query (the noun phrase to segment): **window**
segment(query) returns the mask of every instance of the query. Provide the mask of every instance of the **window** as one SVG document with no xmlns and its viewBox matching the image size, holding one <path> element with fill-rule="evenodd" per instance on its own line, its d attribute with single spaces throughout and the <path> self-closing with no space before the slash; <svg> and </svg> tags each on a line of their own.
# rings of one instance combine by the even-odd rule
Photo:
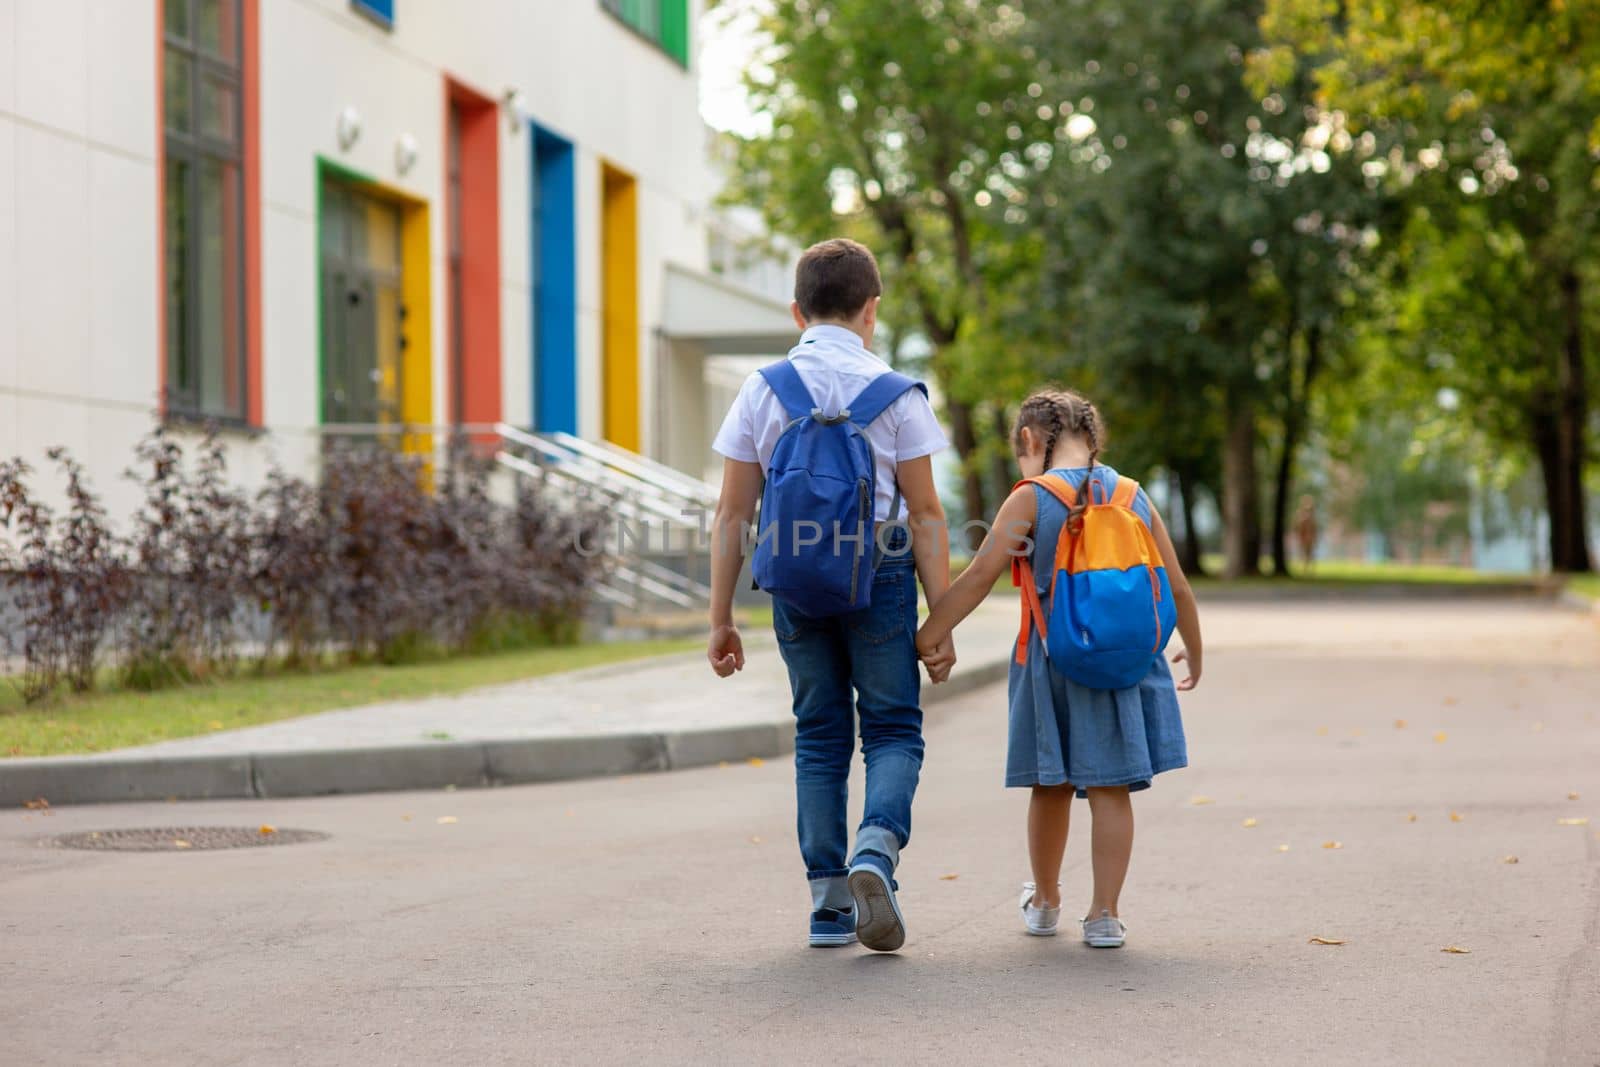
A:
<svg viewBox="0 0 1600 1067">
<path fill-rule="evenodd" d="M 688 0 L 601 0 L 601 6 L 658 46 L 686 69 L 689 65 L 689 33 Z"/>
<path fill-rule="evenodd" d="M 165 243 L 166 407 L 168 414 L 243 422 L 247 419 L 245 305 L 245 222 L 243 176 L 242 0 L 164 0 L 163 97 L 165 137 L 164 239 Z"/>
</svg>

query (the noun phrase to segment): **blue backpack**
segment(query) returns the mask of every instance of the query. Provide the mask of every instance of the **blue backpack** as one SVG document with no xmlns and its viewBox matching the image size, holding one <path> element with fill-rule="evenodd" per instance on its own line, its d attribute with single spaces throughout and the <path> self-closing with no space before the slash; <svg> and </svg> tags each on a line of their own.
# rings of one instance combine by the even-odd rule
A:
<svg viewBox="0 0 1600 1067">
<path fill-rule="evenodd" d="M 817 406 L 791 361 L 786 358 L 759 371 L 782 404 L 789 420 L 774 448 L 766 475 L 751 572 L 756 585 L 807 616 L 825 617 L 859 610 L 869 606 L 873 576 L 883 554 L 876 546 L 874 515 L 876 472 L 874 448 L 862 430 L 911 388 L 927 390 L 922 384 L 890 370 L 871 381 L 848 406 L 829 416 Z M 889 520 L 898 519 L 901 496 L 897 484 Z"/>
</svg>

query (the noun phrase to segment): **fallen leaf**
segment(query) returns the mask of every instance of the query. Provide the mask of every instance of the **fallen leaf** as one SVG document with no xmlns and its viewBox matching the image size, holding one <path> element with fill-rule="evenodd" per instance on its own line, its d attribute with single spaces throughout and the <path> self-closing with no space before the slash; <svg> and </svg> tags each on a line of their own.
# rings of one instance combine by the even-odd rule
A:
<svg viewBox="0 0 1600 1067">
<path fill-rule="evenodd" d="M 413 818 L 413 816 L 409 814 L 403 814 L 401 817 L 402 821 L 410 822 Z"/>
<path fill-rule="evenodd" d="M 456 824 L 458 822 L 458 818 L 454 816 L 442 816 L 437 818 L 436 823 L 442 825 Z"/>
<path fill-rule="evenodd" d="M 1471 950 L 1460 946 L 1451 945 L 1443 948 L 1439 951 L 1449 954 L 1470 954 Z"/>
<path fill-rule="evenodd" d="M 1258 824 L 1258 819 L 1251 817 L 1243 820 L 1241 824 L 1242 828 L 1255 828 Z"/>
<path fill-rule="evenodd" d="M 1329 732 L 1328 726 L 1319 726 L 1316 730 L 1317 736 L 1327 736 Z"/>
<path fill-rule="evenodd" d="M 264 824 L 259 827 L 259 833 L 264 836 L 275 834 L 278 830 L 273 826 L 268 824 Z"/>
<path fill-rule="evenodd" d="M 763 841 L 762 837 L 758 836 L 751 836 L 749 839 L 750 843 L 760 845 Z"/>
<path fill-rule="evenodd" d="M 765 760 L 759 757 L 749 757 L 748 764 L 753 767 L 760 767 L 764 765 Z"/>
<path fill-rule="evenodd" d="M 1518 857 L 1514 855 L 1508 855 L 1503 858 L 1501 862 L 1504 864 L 1508 864 L 1512 865 L 1517 864 L 1520 862 Z"/>
<path fill-rule="evenodd" d="M 174 847 L 180 849 L 188 849 L 192 848 L 192 843 L 184 839 L 174 839 L 173 842 Z"/>
<path fill-rule="evenodd" d="M 1542 732 L 1544 729 L 1544 724 L 1541 722 L 1535 722 L 1532 727 L 1534 732 Z"/>
<path fill-rule="evenodd" d="M 724 759 L 723 761 L 719 761 L 718 766 L 719 769 L 725 769 L 729 767 L 730 763 Z"/>
<path fill-rule="evenodd" d="M 224 724 L 218 720 L 213 720 L 207 723 L 208 729 L 214 731 L 224 729 Z"/>
<path fill-rule="evenodd" d="M 1405 729 L 1408 724 L 1406 719 L 1396 719 L 1393 726 L 1397 729 Z"/>
<path fill-rule="evenodd" d="M 1458 702 L 1457 698 L 1453 696 L 1448 696 L 1444 698 L 1443 704 L 1446 706 L 1455 706 Z"/>
<path fill-rule="evenodd" d="M 1321 847 L 1324 849 L 1333 850 L 1342 849 L 1342 842 L 1335 840 L 1330 840 L 1323 843 Z"/>
<path fill-rule="evenodd" d="M 24 807 L 29 810 L 37 811 L 48 810 L 50 805 L 47 799 L 41 796 L 25 802 Z"/>
<path fill-rule="evenodd" d="M 456 791 L 457 787 L 454 783 L 450 783 L 452 784 L 448 784 L 444 787 L 444 791 L 448 792 L 452 792 Z"/>
<path fill-rule="evenodd" d="M 1558 825 L 1569 826 L 1586 826 L 1590 820 L 1586 817 L 1577 817 L 1575 818 L 1557 818 Z"/>
<path fill-rule="evenodd" d="M 1574 801 L 1580 799 L 1580 794 L 1576 791 L 1570 791 L 1567 795 L 1567 800 Z"/>
<path fill-rule="evenodd" d="M 1287 844 L 1279 844 L 1276 850 L 1281 853 L 1289 852 L 1290 846 Z"/>
<path fill-rule="evenodd" d="M 1340 946 L 1348 943 L 1346 939 L 1328 938 L 1317 936 L 1309 939 L 1308 943 L 1316 945 L 1335 946 Z"/>
<path fill-rule="evenodd" d="M 1350 737 L 1360 737 L 1364 735 L 1364 731 L 1359 728 L 1355 728 L 1350 731 Z"/>
<path fill-rule="evenodd" d="M 575 810 L 571 808 L 567 808 L 565 812 L 566 817 L 571 817 L 575 816 Z"/>
<path fill-rule="evenodd" d="M 1449 816 L 1450 820 L 1458 823 L 1464 821 L 1465 816 L 1458 812 L 1452 811 Z"/>
<path fill-rule="evenodd" d="M 956 873 L 948 873 L 940 876 L 940 880 L 947 881 L 952 881 L 957 880 L 960 876 Z"/>
<path fill-rule="evenodd" d="M 1433 739 L 1435 743 L 1442 743 L 1446 741 L 1448 736 L 1445 731 L 1434 732 Z"/>
<path fill-rule="evenodd" d="M 1408 813 L 1407 821 L 1411 823 L 1415 823 L 1418 819 L 1417 813 Z"/>
<path fill-rule="evenodd" d="M 1210 797 L 1201 795 L 1197 795 L 1191 798 L 1190 802 L 1192 806 L 1201 806 L 1214 804 L 1216 802 Z"/>
</svg>

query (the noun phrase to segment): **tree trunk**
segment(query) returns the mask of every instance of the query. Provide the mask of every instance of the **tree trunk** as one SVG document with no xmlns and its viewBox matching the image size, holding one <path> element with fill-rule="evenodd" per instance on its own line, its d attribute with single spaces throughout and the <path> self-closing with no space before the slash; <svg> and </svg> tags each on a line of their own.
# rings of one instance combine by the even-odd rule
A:
<svg viewBox="0 0 1600 1067">
<path fill-rule="evenodd" d="M 1583 474 L 1587 458 L 1587 436 L 1588 400 L 1583 333 L 1581 283 L 1576 271 L 1569 267 L 1560 278 L 1565 322 L 1565 336 L 1558 377 L 1557 411 L 1555 415 L 1553 461 L 1554 470 L 1545 473 L 1550 519 L 1551 559 L 1554 571 L 1563 572 L 1587 572 L 1593 569 L 1587 534 L 1587 505 Z"/>
<path fill-rule="evenodd" d="M 1284 435 L 1276 470 L 1272 508 L 1272 543 L 1273 575 L 1280 577 L 1290 577 L 1289 534 L 1289 499 L 1292 494 L 1296 454 L 1303 437 L 1309 411 L 1311 386 L 1320 368 L 1321 356 L 1321 329 L 1313 325 L 1305 331 L 1305 360 L 1301 370 L 1299 385 L 1295 383 L 1293 352 L 1290 352 L 1288 394 L 1284 418 Z M 1288 342 L 1293 345 L 1292 331 Z"/>
<path fill-rule="evenodd" d="M 1238 387 L 1229 390 L 1226 402 L 1226 431 L 1222 461 L 1225 577 L 1236 578 L 1259 573 L 1259 564 L 1261 537 L 1255 452 L 1256 434 L 1254 401 Z"/>
<path fill-rule="evenodd" d="M 993 499 L 1000 503 L 1007 498 L 1016 479 L 1016 473 L 1013 468 L 1010 441 L 1011 428 L 1004 402 L 997 402 L 991 414 L 992 427 L 998 446 L 992 451 L 990 475 L 992 482 Z"/>
<path fill-rule="evenodd" d="M 1182 524 L 1182 536 L 1176 544 L 1180 564 L 1187 575 L 1198 577 L 1204 574 L 1201 556 L 1201 548 L 1194 521 L 1194 497 L 1198 488 L 1193 479 L 1180 470 L 1175 471 L 1179 508 Z"/>
</svg>

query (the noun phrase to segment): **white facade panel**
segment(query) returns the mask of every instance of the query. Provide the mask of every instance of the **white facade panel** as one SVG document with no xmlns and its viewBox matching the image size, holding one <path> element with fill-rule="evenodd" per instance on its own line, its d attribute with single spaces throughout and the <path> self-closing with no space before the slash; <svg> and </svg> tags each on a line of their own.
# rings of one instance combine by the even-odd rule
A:
<svg viewBox="0 0 1600 1067">
<path fill-rule="evenodd" d="M 114 152 L 89 151 L 86 232 L 88 269 L 76 298 L 91 335 L 85 375 L 76 388 L 108 404 L 137 408 L 147 413 L 159 404 L 161 356 L 159 344 L 161 291 L 150 265 L 159 259 L 159 232 L 153 223 L 151 207 L 158 201 L 155 162 L 131 159 Z"/>
<path fill-rule="evenodd" d="M 64 134 L 24 124 L 16 128 L 16 167 L 17 238 L 13 247 L 17 273 L 17 318 L 20 367 L 17 385 L 22 392 L 67 398 L 82 395 L 86 389 L 90 338 L 89 321 L 84 312 L 90 247 L 88 207 L 88 152 L 82 141 Z"/>
<path fill-rule="evenodd" d="M 154 162 L 159 146 L 156 112 L 155 66 L 157 15 L 153 0 L 100 0 L 90 4 L 85 29 L 87 76 L 87 135 L 91 141 Z"/>
<path fill-rule="evenodd" d="M 16 112 L 25 120 L 81 138 L 88 136 L 88 107 L 89 89 L 87 43 L 87 0 L 11 0 L 15 9 Z M 154 57 L 153 22 L 143 38 L 151 43 L 143 52 Z"/>
</svg>

